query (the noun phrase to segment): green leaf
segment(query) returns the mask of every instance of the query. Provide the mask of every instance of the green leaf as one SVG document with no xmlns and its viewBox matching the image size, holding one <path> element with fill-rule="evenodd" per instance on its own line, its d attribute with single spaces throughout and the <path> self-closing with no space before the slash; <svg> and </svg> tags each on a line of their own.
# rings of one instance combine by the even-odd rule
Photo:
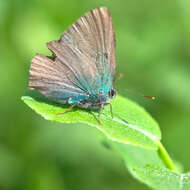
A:
<svg viewBox="0 0 190 190">
<path fill-rule="evenodd" d="M 98 125 L 97 117 L 98 113 L 97 112 L 85 109 L 75 108 L 71 111 L 63 115 L 58 115 L 57 113 L 63 112 L 68 109 L 69 105 L 62 105 L 43 98 L 31 96 L 25 96 L 21 98 L 25 103 L 39 114 L 46 119 L 53 121 L 64 123 L 84 123 L 97 128 L 110 139 L 109 143 L 118 151 L 123 158 L 126 166 L 131 174 L 140 181 L 146 184 L 156 190 L 186 190 L 190 188 L 190 173 L 184 174 L 167 169 L 169 161 L 167 153 L 160 142 L 161 134 L 158 125 L 145 110 L 135 103 L 125 98 L 118 96 L 111 101 L 113 107 L 114 119 L 111 118 L 110 113 L 109 106 L 106 106 L 101 115 L 101 125 Z"/>
<path fill-rule="evenodd" d="M 183 174 L 183 173 L 173 171 L 168 169 L 164 163 L 161 159 L 157 151 L 155 150 L 146 149 L 120 143 L 116 143 L 112 142 L 112 145 L 120 154 L 122 156 L 126 166 L 131 174 L 137 179 L 143 183 L 147 184 L 149 186 L 155 190 L 189 190 L 190 188 L 190 173 Z"/>
<path fill-rule="evenodd" d="M 156 190 L 189 190 L 190 188 L 190 173 L 183 174 L 181 173 L 174 172 L 166 168 L 162 168 L 155 166 L 150 165 L 143 168 L 133 168 L 134 175 L 138 176 L 139 179 L 151 187 Z"/>
<path fill-rule="evenodd" d="M 113 107 L 113 111 L 114 119 L 111 118 L 109 106 L 105 106 L 104 110 L 102 111 L 101 118 L 101 125 L 99 125 L 97 120 L 98 112 L 90 110 L 77 108 L 76 106 L 73 110 L 63 115 L 56 114 L 63 112 L 68 109 L 69 105 L 58 104 L 46 99 L 32 96 L 23 96 L 22 99 L 26 104 L 43 117 L 48 120 L 64 123 L 80 123 L 87 124 L 91 126 L 95 127 L 101 131 L 109 138 L 114 141 L 130 144 L 146 148 L 153 149 L 157 149 L 157 141 L 161 139 L 161 135 L 158 124 L 155 121 L 144 109 L 135 103 L 127 99 L 117 95 L 117 97 L 111 101 Z"/>
<path fill-rule="evenodd" d="M 161 159 L 160 158 L 156 150 L 145 149 L 143 148 L 130 145 L 128 145 L 120 143 L 112 143 L 112 145 L 120 154 L 123 158 L 128 169 L 130 170 L 134 168 L 134 167 L 138 167 L 141 168 L 146 166 L 147 165 L 157 165 L 157 166 L 165 168 L 165 166 Z"/>
</svg>

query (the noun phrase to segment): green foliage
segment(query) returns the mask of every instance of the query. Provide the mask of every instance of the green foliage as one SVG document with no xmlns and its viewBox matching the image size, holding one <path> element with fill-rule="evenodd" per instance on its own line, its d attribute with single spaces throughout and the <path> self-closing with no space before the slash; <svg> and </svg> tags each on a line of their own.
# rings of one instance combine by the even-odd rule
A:
<svg viewBox="0 0 190 190">
<path fill-rule="evenodd" d="M 142 147 L 153 149 L 157 149 L 157 142 L 161 137 L 160 131 L 158 125 L 144 109 L 137 105 L 137 104 L 118 95 L 112 102 L 114 117 L 115 118 L 111 119 L 109 106 L 105 106 L 105 108 L 101 114 L 101 125 L 99 125 L 97 119 L 98 113 L 87 110 L 76 108 L 69 112 L 63 115 L 57 113 L 61 113 L 68 109 L 68 105 L 62 105 L 54 103 L 48 100 L 44 102 L 40 99 L 36 99 L 32 97 L 28 96 L 22 97 L 22 100 L 30 107 L 43 117 L 48 120 L 64 123 L 81 123 L 90 125 L 95 127 L 103 132 L 109 138 L 114 141 L 135 145 Z"/>
<path fill-rule="evenodd" d="M 114 143 L 113 145 L 123 158 L 125 162 L 126 166 L 132 175 L 140 181 L 146 184 L 156 190 L 186 190 L 190 189 L 190 173 L 185 173 L 187 174 L 176 172 L 178 171 L 173 171 L 165 167 L 167 166 L 163 163 L 162 159 L 157 152 L 158 151 L 152 150 L 143 149 L 141 148 L 117 143 L 117 144 Z"/>
<path fill-rule="evenodd" d="M 66 111 L 69 105 L 61 105 L 46 99 L 33 96 L 23 96 L 22 99 L 26 104 L 43 117 L 48 120 L 64 123 L 80 123 L 95 127 L 108 137 L 112 141 L 107 141 L 113 148 L 119 152 L 131 174 L 140 181 L 148 185 L 156 190 L 186 190 L 190 185 L 190 178 L 189 174 L 182 174 L 178 172 L 166 151 L 160 142 L 161 134 L 158 125 L 145 110 L 135 103 L 118 95 L 115 99 L 111 101 L 114 112 L 114 118 L 112 119 L 110 115 L 110 111 L 108 105 L 103 111 L 101 117 L 101 125 L 98 124 L 97 119 L 97 114 L 99 113 L 90 110 L 86 110 L 78 108 L 75 108 L 69 112 L 62 115 L 56 114 Z"/>
<path fill-rule="evenodd" d="M 139 176 L 137 178 L 144 182 L 154 189 L 159 190 L 171 190 L 169 189 L 176 190 L 189 190 L 190 188 L 190 173 L 183 174 L 179 173 L 173 172 L 171 170 L 164 168 L 160 168 L 156 166 L 152 165 L 149 165 L 143 168 L 133 168 L 133 173 L 135 176 Z"/>
</svg>

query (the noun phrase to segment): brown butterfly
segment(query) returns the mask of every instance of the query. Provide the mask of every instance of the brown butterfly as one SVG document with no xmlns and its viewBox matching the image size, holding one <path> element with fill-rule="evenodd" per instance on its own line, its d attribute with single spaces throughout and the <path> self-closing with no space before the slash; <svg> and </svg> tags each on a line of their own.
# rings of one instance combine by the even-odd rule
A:
<svg viewBox="0 0 190 190">
<path fill-rule="evenodd" d="M 107 101 L 116 95 L 116 90 L 112 87 L 115 79 L 116 66 L 115 49 L 115 38 L 112 19 L 108 10 L 106 7 L 99 7 L 88 12 L 69 27 L 69 29 L 64 32 L 59 40 L 52 41 L 47 43 L 47 48 L 54 54 L 50 57 L 39 54 L 35 55 L 31 62 L 29 84 L 29 88 L 37 90 L 46 97 L 62 104 L 68 103 L 72 105 L 66 112 L 68 111 L 76 105 L 85 108 L 94 108 L 99 109 L 98 121 L 100 122 L 100 114 L 104 106 L 109 104 L 111 113 L 112 115 L 112 105 Z"/>
</svg>

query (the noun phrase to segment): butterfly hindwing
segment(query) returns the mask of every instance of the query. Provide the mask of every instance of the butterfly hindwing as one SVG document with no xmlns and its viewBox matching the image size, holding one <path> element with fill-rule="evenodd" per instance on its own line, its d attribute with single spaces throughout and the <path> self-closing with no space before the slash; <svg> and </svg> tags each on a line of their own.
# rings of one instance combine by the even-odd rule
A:
<svg viewBox="0 0 190 190">
<path fill-rule="evenodd" d="M 71 98 L 76 99 L 74 98 L 78 97 L 78 99 L 82 99 L 86 98 L 86 96 L 83 90 L 82 90 L 72 83 L 72 78 L 75 78 L 74 77 L 68 68 L 59 61 L 57 60 L 55 61 L 45 56 L 40 54 L 36 54 L 36 56 L 32 59 L 31 64 L 30 70 L 29 87 L 30 89 L 34 89 L 39 91 L 45 96 L 61 103 L 65 103 Z"/>
</svg>

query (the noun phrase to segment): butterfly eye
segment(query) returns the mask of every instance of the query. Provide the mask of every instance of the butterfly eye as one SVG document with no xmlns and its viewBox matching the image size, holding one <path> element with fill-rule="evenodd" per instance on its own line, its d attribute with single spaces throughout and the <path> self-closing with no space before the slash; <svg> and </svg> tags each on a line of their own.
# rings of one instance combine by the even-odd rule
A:
<svg viewBox="0 0 190 190">
<path fill-rule="evenodd" d="M 114 98 L 117 92 L 116 91 L 114 88 L 112 88 L 109 93 L 110 93 L 110 98 Z"/>
</svg>

